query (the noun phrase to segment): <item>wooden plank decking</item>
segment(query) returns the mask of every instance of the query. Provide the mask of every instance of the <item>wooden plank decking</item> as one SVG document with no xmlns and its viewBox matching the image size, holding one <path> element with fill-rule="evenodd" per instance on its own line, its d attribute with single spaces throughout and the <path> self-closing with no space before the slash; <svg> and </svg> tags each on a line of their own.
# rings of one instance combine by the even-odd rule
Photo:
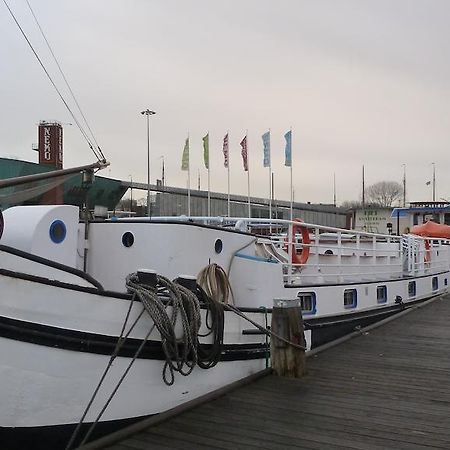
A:
<svg viewBox="0 0 450 450">
<path fill-rule="evenodd" d="M 199 406 L 105 448 L 110 450 L 225 449 L 268 449 L 273 450 L 296 449 L 409 449 L 450 449 L 450 296 L 446 296 L 348 341 L 308 358 L 308 374 L 300 380 L 280 378 L 270 375 L 225 395 L 216 400 Z"/>
</svg>

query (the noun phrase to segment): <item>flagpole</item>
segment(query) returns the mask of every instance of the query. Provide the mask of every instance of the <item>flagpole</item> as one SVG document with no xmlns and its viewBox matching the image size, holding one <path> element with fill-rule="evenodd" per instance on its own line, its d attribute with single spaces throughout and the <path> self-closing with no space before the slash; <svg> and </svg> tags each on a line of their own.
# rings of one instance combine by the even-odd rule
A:
<svg viewBox="0 0 450 450">
<path fill-rule="evenodd" d="M 435 164 L 434 162 L 432 163 L 433 169 L 433 178 L 432 183 L 433 181 L 432 188 L 432 201 L 435 202 L 436 200 L 436 183 L 435 168 Z"/>
<path fill-rule="evenodd" d="M 228 156 L 227 154 L 228 159 L 227 170 L 227 194 L 228 192 L 227 201 L 227 216 L 230 217 L 230 161 L 229 142 L 229 130 L 227 130 L 228 150 Z"/>
<path fill-rule="evenodd" d="M 251 211 L 250 192 L 250 173 L 249 154 L 248 135 L 248 130 L 246 130 L 246 137 L 247 157 L 247 169 L 248 167 L 247 174 L 248 194 L 248 217 L 251 218 Z"/>
<path fill-rule="evenodd" d="M 333 204 L 336 208 L 336 177 L 334 172 L 333 175 Z"/>
<path fill-rule="evenodd" d="M 208 217 L 210 217 L 211 213 L 211 207 L 210 188 L 210 162 L 209 143 L 209 132 L 208 130 L 206 137 L 207 135 L 207 159 L 208 165 L 207 169 L 208 179 Z"/>
<path fill-rule="evenodd" d="M 293 208 L 294 200 L 294 192 L 292 182 L 292 127 L 288 129 L 291 133 L 291 165 L 290 169 L 291 175 L 291 206 L 290 210 L 291 222 L 294 216 Z"/>
<path fill-rule="evenodd" d="M 270 234 L 272 231 L 272 221 L 271 223 L 272 217 L 272 176 L 271 163 L 270 144 L 270 127 L 269 129 L 269 214 L 270 224 L 269 229 L 270 227 Z"/>
<path fill-rule="evenodd" d="M 189 218 L 191 214 L 190 195 L 190 156 L 189 154 L 188 165 L 188 171 L 187 169 L 188 175 L 188 181 L 187 179 L 188 185 L 188 216 Z M 190 137 L 188 132 L 188 152 L 190 152 Z"/>
</svg>

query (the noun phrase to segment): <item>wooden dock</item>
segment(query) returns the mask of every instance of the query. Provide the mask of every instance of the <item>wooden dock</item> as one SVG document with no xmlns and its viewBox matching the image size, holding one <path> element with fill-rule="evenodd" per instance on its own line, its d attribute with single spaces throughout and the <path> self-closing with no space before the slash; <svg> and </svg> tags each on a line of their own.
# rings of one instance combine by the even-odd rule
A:
<svg viewBox="0 0 450 450">
<path fill-rule="evenodd" d="M 281 378 L 270 375 L 233 391 L 211 402 L 205 403 L 128 437 L 116 432 L 116 439 L 123 438 L 113 444 L 110 437 L 88 445 L 83 448 L 105 448 L 110 450 L 227 449 L 283 450 L 288 449 L 397 449 L 450 449 L 450 296 L 444 296 L 378 327 L 364 331 L 358 336 L 307 358 L 308 374 L 300 380 Z"/>
</svg>

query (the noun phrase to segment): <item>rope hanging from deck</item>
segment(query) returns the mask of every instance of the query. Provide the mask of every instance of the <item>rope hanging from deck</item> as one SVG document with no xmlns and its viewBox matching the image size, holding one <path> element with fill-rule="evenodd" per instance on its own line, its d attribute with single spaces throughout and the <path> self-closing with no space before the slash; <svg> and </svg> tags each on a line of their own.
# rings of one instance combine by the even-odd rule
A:
<svg viewBox="0 0 450 450">
<path fill-rule="evenodd" d="M 144 348 L 155 328 L 159 331 L 161 338 L 161 344 L 166 358 L 163 370 L 163 380 L 168 385 L 173 385 L 175 380 L 175 371 L 184 376 L 189 375 L 197 364 L 202 369 L 212 368 L 220 361 L 223 345 L 224 321 L 223 305 L 210 298 L 198 284 L 193 291 L 162 276 L 156 275 L 156 285 L 145 284 L 140 281 L 137 273 L 132 273 L 126 277 L 127 288 L 132 297 L 118 341 L 107 366 L 84 412 L 67 445 L 66 450 L 71 449 L 81 429 L 82 424 L 110 369 L 114 360 L 119 354 L 126 341 L 146 311 L 152 319 L 152 325 L 142 342 L 99 413 L 82 440 L 81 445 L 87 442 L 94 429 L 134 363 Z M 132 308 L 139 301 L 144 307 L 125 333 Z M 206 335 L 199 334 L 201 322 L 200 310 L 202 305 L 206 310 Z M 199 343 L 198 337 L 206 337 L 211 335 L 212 343 L 206 346 Z M 181 321 L 182 337 L 177 337 L 177 331 Z"/>
</svg>

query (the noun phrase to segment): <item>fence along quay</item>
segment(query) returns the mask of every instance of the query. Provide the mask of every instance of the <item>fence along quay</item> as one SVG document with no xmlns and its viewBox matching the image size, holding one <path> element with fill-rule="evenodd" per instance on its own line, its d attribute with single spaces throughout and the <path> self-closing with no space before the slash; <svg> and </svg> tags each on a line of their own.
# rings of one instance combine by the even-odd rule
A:
<svg viewBox="0 0 450 450">
<path fill-rule="evenodd" d="M 349 339 L 342 339 L 335 346 L 327 345 L 320 351 L 312 351 L 307 359 L 307 374 L 301 379 L 288 378 L 269 375 L 174 416 L 167 415 L 146 428 L 135 426 L 133 435 L 126 435 L 134 429 L 123 430 L 80 448 L 80 450 L 177 449 L 193 448 L 200 449 L 308 449 L 412 449 L 437 448 L 448 449 L 450 438 L 448 423 L 448 405 L 450 401 L 450 363 L 446 357 L 450 340 L 448 321 L 450 314 L 450 296 L 446 294 L 357 332 Z"/>
</svg>

